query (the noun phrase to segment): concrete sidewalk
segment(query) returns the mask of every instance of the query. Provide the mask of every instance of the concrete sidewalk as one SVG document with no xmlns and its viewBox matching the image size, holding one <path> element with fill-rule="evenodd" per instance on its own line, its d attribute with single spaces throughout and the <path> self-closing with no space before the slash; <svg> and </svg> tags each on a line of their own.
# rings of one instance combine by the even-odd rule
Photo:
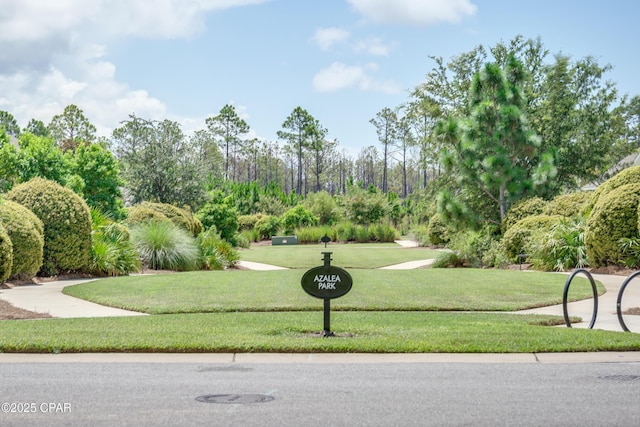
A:
<svg viewBox="0 0 640 427">
<path fill-rule="evenodd" d="M 54 317 L 65 318 L 88 317 L 138 316 L 147 314 L 104 306 L 69 296 L 62 293 L 64 287 L 86 282 L 94 279 L 77 279 L 22 286 L 11 289 L 0 289 L 0 298 L 19 308 L 37 312 L 46 313 Z M 594 329 L 617 331 L 623 331 L 617 316 L 617 299 L 620 288 L 627 276 L 593 274 L 594 279 L 603 283 L 607 292 L 598 298 L 598 311 Z M 571 303 L 567 305 L 569 317 L 580 317 L 582 321 L 571 326 L 575 328 L 587 328 L 593 315 L 594 305 L 593 298 Z M 623 312 L 631 308 L 640 308 L 640 283 L 632 283 L 626 288 L 621 307 Z M 512 312 L 518 314 L 543 314 L 563 316 L 563 308 L 561 304 L 552 306 Z M 626 325 L 629 330 L 640 333 L 640 315 L 625 314 L 623 318 Z M 430 264 L 433 260 L 422 260 L 384 267 L 386 269 L 399 269 L 418 268 Z M 263 264 L 243 261 L 239 263 L 242 268 L 265 271 L 270 270 L 279 270 L 284 268 Z"/>
<path fill-rule="evenodd" d="M 147 314 L 104 306 L 63 294 L 62 291 L 64 287 L 70 286 L 91 281 L 95 279 L 74 279 L 19 286 L 9 289 L 0 289 L 0 298 L 19 308 L 40 313 L 46 313 L 57 318 L 105 317 L 120 316 L 139 316 Z"/>
<path fill-rule="evenodd" d="M 606 292 L 598 297 L 598 305 L 596 321 L 594 325 L 594 329 L 617 331 L 623 331 L 617 316 L 617 300 L 620 289 L 627 276 L 592 274 L 593 278 L 605 286 Z M 585 300 L 568 303 L 567 310 L 570 317 L 577 316 L 583 320 L 579 323 L 572 324 L 572 328 L 587 328 L 592 318 L 594 311 L 594 302 L 593 297 Z M 622 300 L 621 309 L 623 313 L 628 309 L 640 307 L 640 282 L 639 277 L 626 287 Z M 531 313 L 563 316 L 563 305 L 558 305 L 544 307 L 514 312 L 520 314 L 527 314 Z M 623 314 L 623 319 L 628 329 L 633 332 L 640 332 L 640 315 Z M 574 277 L 586 278 L 585 274 L 579 274 Z M 570 286 L 576 286 L 574 281 Z"/>
</svg>

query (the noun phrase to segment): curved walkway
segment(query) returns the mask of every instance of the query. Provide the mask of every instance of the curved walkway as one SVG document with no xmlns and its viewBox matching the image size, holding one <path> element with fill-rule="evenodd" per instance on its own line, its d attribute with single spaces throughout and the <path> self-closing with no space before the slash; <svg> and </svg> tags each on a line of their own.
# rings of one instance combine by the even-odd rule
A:
<svg viewBox="0 0 640 427">
<path fill-rule="evenodd" d="M 139 316 L 147 314 L 104 306 L 63 294 L 62 289 L 67 286 L 88 282 L 95 279 L 75 279 L 21 286 L 10 289 L 0 289 L 0 298 L 16 307 L 61 318 L 129 316 Z M 622 331 L 617 315 L 616 307 L 619 290 L 627 276 L 595 274 L 592 276 L 606 287 L 606 292 L 598 298 L 598 311 L 594 329 Z M 593 298 L 568 304 L 568 314 L 573 317 L 580 317 L 582 321 L 571 326 L 575 328 L 587 328 L 592 317 L 594 307 Z M 626 288 L 621 309 L 637 308 L 640 312 L 640 283 L 632 283 Z M 519 314 L 543 314 L 563 316 L 563 306 L 557 305 L 512 312 Z M 240 260 L 237 265 L 243 269 L 265 271 L 287 269 L 282 267 Z M 434 260 L 419 260 L 383 267 L 381 269 L 411 269 L 429 266 Z M 624 322 L 631 331 L 640 333 L 640 315 L 624 315 Z M 415 242 L 407 241 L 396 242 L 407 247 L 416 247 Z"/>
<path fill-rule="evenodd" d="M 96 279 L 74 279 L 19 286 L 9 289 L 0 289 L 0 298 L 8 302 L 13 306 L 34 312 L 45 313 L 57 318 L 102 317 L 125 316 L 141 316 L 147 314 L 100 305 L 61 293 L 64 287 L 70 286 L 91 281 Z"/>
</svg>

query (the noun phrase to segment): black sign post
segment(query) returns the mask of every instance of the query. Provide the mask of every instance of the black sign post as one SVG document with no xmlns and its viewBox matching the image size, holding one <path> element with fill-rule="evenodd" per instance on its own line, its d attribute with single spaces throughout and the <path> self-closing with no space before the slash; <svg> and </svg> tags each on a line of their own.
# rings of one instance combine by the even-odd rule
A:
<svg viewBox="0 0 640 427">
<path fill-rule="evenodd" d="M 334 336 L 330 328 L 330 300 L 344 295 L 350 291 L 353 283 L 351 276 L 347 271 L 339 267 L 331 266 L 331 256 L 332 252 L 322 252 L 324 265 L 312 268 L 303 275 L 301 282 L 303 289 L 310 295 L 324 300 L 324 329 L 323 336 L 327 337 Z"/>
</svg>

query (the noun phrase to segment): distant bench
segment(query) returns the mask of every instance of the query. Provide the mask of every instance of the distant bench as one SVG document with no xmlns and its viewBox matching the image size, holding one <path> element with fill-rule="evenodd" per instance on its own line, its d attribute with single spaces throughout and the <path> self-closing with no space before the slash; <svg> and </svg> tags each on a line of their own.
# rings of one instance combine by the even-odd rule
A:
<svg viewBox="0 0 640 427">
<path fill-rule="evenodd" d="M 273 236 L 271 240 L 272 241 L 272 245 L 297 245 L 298 241 L 297 236 L 293 235 L 295 236 Z"/>
</svg>

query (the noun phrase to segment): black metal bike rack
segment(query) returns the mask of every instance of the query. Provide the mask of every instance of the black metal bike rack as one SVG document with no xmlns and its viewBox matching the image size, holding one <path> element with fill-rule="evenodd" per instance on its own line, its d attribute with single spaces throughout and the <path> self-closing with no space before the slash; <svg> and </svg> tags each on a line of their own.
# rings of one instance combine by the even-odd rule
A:
<svg viewBox="0 0 640 427">
<path fill-rule="evenodd" d="M 622 298 L 625 290 L 629 283 L 636 277 L 640 275 L 640 271 L 637 271 L 626 278 L 621 287 L 618 294 L 616 308 L 617 306 L 617 316 L 620 324 L 622 328 L 625 332 L 631 332 L 626 325 L 623 319 L 622 312 Z"/>
<path fill-rule="evenodd" d="M 563 295 L 563 310 L 565 323 L 568 328 L 572 328 L 568 313 L 567 303 L 569 288 L 571 283 L 573 279 L 577 274 L 582 273 L 586 275 L 590 282 L 592 287 L 594 302 L 594 306 L 592 318 L 588 328 L 593 329 L 596 321 L 598 309 L 598 296 L 597 287 L 593 278 L 591 274 L 585 269 L 577 269 L 570 275 L 565 284 Z"/>
</svg>

